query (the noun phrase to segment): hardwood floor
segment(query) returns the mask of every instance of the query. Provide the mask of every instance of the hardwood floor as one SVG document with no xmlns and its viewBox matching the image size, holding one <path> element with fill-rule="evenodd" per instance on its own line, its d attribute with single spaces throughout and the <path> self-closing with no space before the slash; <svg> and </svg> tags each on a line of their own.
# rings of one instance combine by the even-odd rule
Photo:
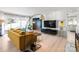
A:
<svg viewBox="0 0 79 59">
<path fill-rule="evenodd" d="M 0 52 L 18 52 L 20 51 L 16 49 L 16 48 L 10 40 L 7 35 L 3 35 L 5 36 L 0 37 Z"/>
<path fill-rule="evenodd" d="M 68 39 L 64 38 L 58 36 L 46 34 L 42 33 L 42 35 L 37 38 L 41 40 L 39 43 L 41 45 L 41 49 L 40 47 L 36 52 L 64 52 L 65 48 L 65 47 L 67 40 Z M 0 37 L 0 52 L 19 52 L 19 50 L 17 50 L 15 46 L 14 46 L 10 40 L 7 35 L 3 35 L 5 36 Z"/>
<path fill-rule="evenodd" d="M 36 51 L 47 52 L 45 51 L 50 52 L 59 52 L 57 51 L 62 52 L 65 50 L 66 40 L 65 38 L 60 37 L 52 35 L 46 34 L 42 34 L 41 39 L 42 39 L 40 43 L 42 47 Z"/>
</svg>

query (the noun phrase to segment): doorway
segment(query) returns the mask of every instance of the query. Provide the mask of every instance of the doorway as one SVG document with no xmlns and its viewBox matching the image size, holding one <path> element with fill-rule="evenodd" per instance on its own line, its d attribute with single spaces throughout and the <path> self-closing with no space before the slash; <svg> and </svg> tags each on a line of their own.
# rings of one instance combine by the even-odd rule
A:
<svg viewBox="0 0 79 59">
<path fill-rule="evenodd" d="M 42 27 L 42 22 L 40 18 L 33 18 L 33 30 L 41 31 Z"/>
</svg>

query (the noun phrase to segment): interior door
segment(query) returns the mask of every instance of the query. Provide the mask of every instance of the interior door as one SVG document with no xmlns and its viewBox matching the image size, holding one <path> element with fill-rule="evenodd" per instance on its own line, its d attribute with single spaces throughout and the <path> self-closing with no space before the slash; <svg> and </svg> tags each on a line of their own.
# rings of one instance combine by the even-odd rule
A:
<svg viewBox="0 0 79 59">
<path fill-rule="evenodd" d="M 33 22 L 34 22 L 33 26 L 34 30 L 41 30 L 42 25 L 42 21 L 38 18 L 33 18 Z"/>
</svg>

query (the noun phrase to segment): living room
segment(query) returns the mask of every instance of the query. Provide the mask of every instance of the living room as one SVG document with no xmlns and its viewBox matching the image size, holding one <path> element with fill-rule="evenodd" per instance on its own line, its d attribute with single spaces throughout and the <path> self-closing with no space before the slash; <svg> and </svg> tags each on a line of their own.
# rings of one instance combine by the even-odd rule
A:
<svg viewBox="0 0 79 59">
<path fill-rule="evenodd" d="M 79 8 L 71 8 L 65 7 L 67 8 L 61 7 L 0 7 L 0 25 L 1 23 L 0 30 L 0 52 L 75 52 L 79 50 L 76 50 L 75 45 L 75 33 L 78 28 L 78 24 L 77 22 L 78 20 Z"/>
</svg>

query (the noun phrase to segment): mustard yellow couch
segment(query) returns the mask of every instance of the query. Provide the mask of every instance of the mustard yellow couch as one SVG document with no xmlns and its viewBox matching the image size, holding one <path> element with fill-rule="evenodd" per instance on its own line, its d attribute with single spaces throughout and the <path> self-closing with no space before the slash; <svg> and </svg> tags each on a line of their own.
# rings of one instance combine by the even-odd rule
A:
<svg viewBox="0 0 79 59">
<path fill-rule="evenodd" d="M 17 29 L 17 30 L 12 29 L 8 31 L 8 36 L 11 40 L 13 44 L 14 44 L 16 48 L 21 50 L 22 51 L 23 51 L 29 47 L 27 46 L 29 46 L 35 42 L 37 41 L 37 36 L 32 33 L 28 34 L 30 33 L 22 32 L 21 30 Z"/>
</svg>

